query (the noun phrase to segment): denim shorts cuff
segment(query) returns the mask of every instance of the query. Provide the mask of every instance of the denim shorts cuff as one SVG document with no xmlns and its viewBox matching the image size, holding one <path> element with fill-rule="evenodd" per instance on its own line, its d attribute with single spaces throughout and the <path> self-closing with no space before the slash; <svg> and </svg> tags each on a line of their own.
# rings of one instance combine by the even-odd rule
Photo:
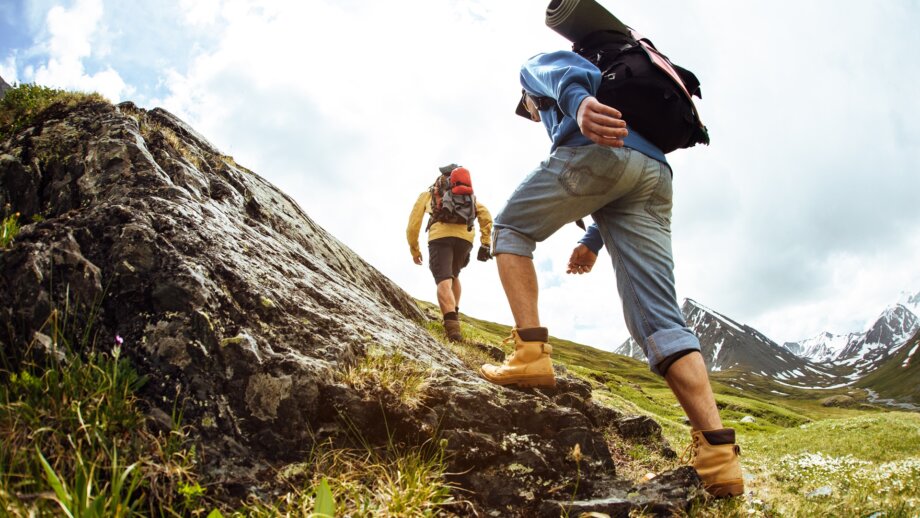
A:
<svg viewBox="0 0 920 518">
<path fill-rule="evenodd" d="M 690 329 L 686 328 L 680 328 L 666 329 L 658 331 L 649 336 L 646 341 L 646 353 L 651 371 L 660 375 L 658 371 L 657 366 L 664 360 L 675 353 L 686 350 L 693 350 L 700 351 L 701 349 L 698 338 L 694 335 Z"/>
<path fill-rule="evenodd" d="M 532 259 L 536 244 L 534 240 L 510 228 L 504 227 L 494 228 L 493 235 L 493 255 L 504 254 L 509 254 L 527 257 Z"/>
</svg>

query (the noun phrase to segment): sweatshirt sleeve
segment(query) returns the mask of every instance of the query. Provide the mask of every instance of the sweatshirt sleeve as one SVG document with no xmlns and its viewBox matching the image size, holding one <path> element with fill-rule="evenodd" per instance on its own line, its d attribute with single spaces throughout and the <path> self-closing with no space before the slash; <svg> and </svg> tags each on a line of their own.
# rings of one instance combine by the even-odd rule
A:
<svg viewBox="0 0 920 518">
<path fill-rule="evenodd" d="M 480 241 L 482 246 L 491 247 L 491 238 L 493 221 L 490 213 L 486 207 L 477 201 L 476 205 L 478 222 L 480 231 Z"/>
<path fill-rule="evenodd" d="M 421 254 L 418 239 L 425 211 L 430 202 L 430 193 L 426 191 L 419 195 L 411 211 L 406 231 L 406 235 L 412 257 L 415 258 Z"/>
<path fill-rule="evenodd" d="M 583 244 L 596 254 L 598 254 L 603 245 L 603 241 L 598 227 L 596 223 L 592 223 L 587 229 L 585 235 L 577 242 Z"/>
<path fill-rule="evenodd" d="M 550 53 L 540 54 L 533 57 L 521 67 L 521 83 L 525 90 L 532 94 L 554 98 L 565 115 L 574 118 L 580 105 L 584 98 L 595 94 L 600 84 L 601 76 L 599 69 L 586 59 L 571 51 L 558 51 Z"/>
</svg>

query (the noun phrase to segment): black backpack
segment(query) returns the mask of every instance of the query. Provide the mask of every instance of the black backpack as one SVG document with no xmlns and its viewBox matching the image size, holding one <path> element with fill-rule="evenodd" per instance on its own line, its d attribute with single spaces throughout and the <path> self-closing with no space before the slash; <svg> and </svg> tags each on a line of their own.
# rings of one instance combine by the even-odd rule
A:
<svg viewBox="0 0 920 518">
<path fill-rule="evenodd" d="M 467 230 L 472 230 L 477 214 L 475 197 L 472 187 L 468 170 L 462 167 L 456 167 L 449 175 L 443 174 L 438 177 L 429 189 L 431 197 L 430 215 L 426 230 L 427 232 L 435 222 L 467 225 Z"/>
<path fill-rule="evenodd" d="M 616 108 L 630 127 L 654 144 L 665 153 L 681 148 L 688 148 L 700 143 L 708 145 L 710 141 L 707 129 L 703 124 L 692 100 L 693 95 L 701 98 L 700 83 L 693 73 L 670 62 L 667 57 L 657 51 L 652 42 L 633 31 L 628 35 L 613 31 L 599 31 L 589 35 L 573 45 L 573 51 L 596 65 L 601 72 L 602 80 L 596 98 L 603 103 Z"/>
</svg>

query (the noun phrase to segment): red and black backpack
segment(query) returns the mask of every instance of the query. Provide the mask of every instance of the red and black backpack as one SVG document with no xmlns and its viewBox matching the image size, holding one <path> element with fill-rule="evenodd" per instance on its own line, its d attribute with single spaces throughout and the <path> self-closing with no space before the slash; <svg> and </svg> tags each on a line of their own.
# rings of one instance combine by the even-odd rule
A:
<svg viewBox="0 0 920 518">
<path fill-rule="evenodd" d="M 431 197 L 430 216 L 426 231 L 430 229 L 435 222 L 457 224 L 466 224 L 468 230 L 472 230 L 477 214 L 475 197 L 469 171 L 463 167 L 456 167 L 448 174 L 441 174 L 435 181 L 429 189 Z"/>
</svg>

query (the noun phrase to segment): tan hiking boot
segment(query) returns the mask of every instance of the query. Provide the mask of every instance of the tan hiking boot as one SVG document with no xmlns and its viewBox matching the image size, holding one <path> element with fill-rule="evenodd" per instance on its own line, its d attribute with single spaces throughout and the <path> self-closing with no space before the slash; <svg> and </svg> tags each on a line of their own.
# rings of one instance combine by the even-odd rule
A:
<svg viewBox="0 0 920 518">
<path fill-rule="evenodd" d="M 555 387 L 556 385 L 551 358 L 552 346 L 547 343 L 548 335 L 546 328 L 531 328 L 527 329 L 513 329 L 511 336 L 505 339 L 506 344 L 511 342 L 515 343 L 515 351 L 499 366 L 488 364 L 483 365 L 480 369 L 480 373 L 486 380 L 499 385 L 517 385 L 523 387 Z"/>
<path fill-rule="evenodd" d="M 443 322 L 445 331 L 448 339 L 453 342 L 461 342 L 463 338 L 461 331 L 461 325 L 459 320 L 444 320 Z"/>
<path fill-rule="evenodd" d="M 690 452 L 690 464 L 697 472 L 700 477 L 707 492 L 716 498 L 738 496 L 744 492 L 744 484 L 739 460 L 740 448 L 735 442 L 735 433 L 733 429 L 723 427 L 723 429 L 703 431 L 691 430 L 692 443 L 687 447 Z"/>
</svg>

